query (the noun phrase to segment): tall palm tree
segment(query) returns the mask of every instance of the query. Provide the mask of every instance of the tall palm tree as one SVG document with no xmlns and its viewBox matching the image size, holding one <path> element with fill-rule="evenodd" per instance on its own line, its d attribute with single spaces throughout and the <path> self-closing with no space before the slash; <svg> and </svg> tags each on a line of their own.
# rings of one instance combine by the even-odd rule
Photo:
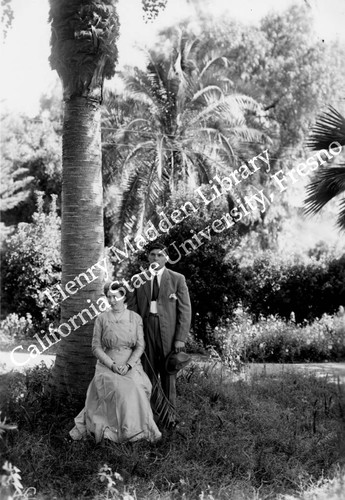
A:
<svg viewBox="0 0 345 500">
<path fill-rule="evenodd" d="M 122 232 L 126 227 L 140 232 L 147 219 L 153 220 L 158 203 L 162 207 L 180 184 L 190 189 L 202 183 L 207 183 L 217 170 L 226 170 L 263 140 L 263 134 L 259 129 L 248 127 L 248 115 L 259 115 L 262 111 L 260 105 L 253 99 L 243 95 L 234 93 L 224 70 L 228 61 L 219 55 L 209 55 L 199 66 L 197 59 L 198 41 L 190 39 L 180 33 L 175 46 L 175 54 L 170 59 L 152 50 L 148 52 L 149 61 L 146 70 L 128 69 L 124 77 L 127 98 L 137 105 L 135 118 L 121 126 L 113 138 L 126 166 L 124 188 L 118 218 Z"/>
<path fill-rule="evenodd" d="M 68 333 L 69 320 L 91 305 L 102 295 L 103 277 L 97 269 L 93 269 L 98 279 L 86 281 L 86 286 L 79 286 L 76 277 L 84 273 L 103 258 L 104 244 L 101 163 L 101 138 L 100 115 L 104 79 L 113 77 L 117 58 L 116 40 L 118 35 L 119 23 L 114 0 L 50 0 L 50 18 L 52 31 L 50 61 L 52 68 L 57 70 L 63 86 L 64 109 L 62 162 L 63 166 L 62 197 L 62 281 L 61 286 L 68 298 L 61 302 L 61 323 L 60 330 L 64 336 L 60 341 L 52 377 L 51 386 L 56 393 L 83 397 L 93 372 L 94 360 L 90 349 L 93 325 L 88 315 L 83 315 L 88 321 L 84 325 L 79 319 L 79 328 Z M 72 287 L 71 282 L 78 285 Z M 70 292 L 66 291 L 66 284 Z"/>
<path fill-rule="evenodd" d="M 307 187 L 307 197 L 304 202 L 305 206 L 305 212 L 308 214 L 316 214 L 331 200 L 345 192 L 345 164 L 321 167 Z M 332 142 L 338 142 L 341 146 L 345 146 L 345 118 L 335 109 L 330 105 L 328 109 L 319 116 L 307 142 L 307 146 L 316 151 L 323 149 L 328 150 L 329 146 Z M 345 196 L 340 201 L 337 223 L 338 227 L 345 231 Z"/>
</svg>

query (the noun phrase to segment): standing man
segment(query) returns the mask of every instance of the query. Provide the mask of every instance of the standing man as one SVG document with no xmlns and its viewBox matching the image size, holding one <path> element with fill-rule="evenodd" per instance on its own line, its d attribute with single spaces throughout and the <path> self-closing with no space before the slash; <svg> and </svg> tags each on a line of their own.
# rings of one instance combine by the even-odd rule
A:
<svg viewBox="0 0 345 500">
<path fill-rule="evenodd" d="M 145 351 L 149 362 L 143 357 L 143 366 L 152 383 L 154 383 L 153 371 L 156 376 L 160 376 L 161 385 L 164 393 L 174 408 L 176 408 L 176 374 L 169 374 L 166 370 L 166 359 L 171 351 L 179 352 L 184 349 L 191 322 L 191 307 L 189 293 L 184 276 L 165 267 L 166 263 L 169 259 L 166 249 L 163 245 L 153 243 L 148 250 L 148 260 L 150 264 L 150 275 L 148 280 L 148 272 L 140 274 L 143 284 L 136 288 L 128 303 L 128 307 L 142 316 L 144 327 L 144 335 L 146 346 Z"/>
</svg>

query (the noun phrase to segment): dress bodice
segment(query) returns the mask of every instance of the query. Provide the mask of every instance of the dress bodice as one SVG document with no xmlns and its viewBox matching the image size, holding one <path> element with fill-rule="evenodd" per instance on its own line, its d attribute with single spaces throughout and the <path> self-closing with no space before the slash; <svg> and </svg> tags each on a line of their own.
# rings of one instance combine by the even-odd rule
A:
<svg viewBox="0 0 345 500">
<path fill-rule="evenodd" d="M 109 311 L 106 317 L 102 318 L 102 327 L 101 342 L 103 347 L 107 349 L 119 348 L 123 347 L 128 348 L 134 348 L 137 340 L 136 323 L 132 320 L 131 322 L 129 317 L 130 315 L 128 310 L 126 310 L 124 315 L 118 322 L 112 312 L 113 311 Z"/>
<path fill-rule="evenodd" d="M 143 333 L 142 321 L 140 316 L 132 311 L 126 310 L 122 317 L 118 321 L 112 311 L 108 310 L 98 316 L 95 322 L 92 346 L 92 351 L 99 361 L 110 368 L 113 362 L 120 364 L 127 362 L 133 366 L 138 362 L 145 348 Z"/>
</svg>

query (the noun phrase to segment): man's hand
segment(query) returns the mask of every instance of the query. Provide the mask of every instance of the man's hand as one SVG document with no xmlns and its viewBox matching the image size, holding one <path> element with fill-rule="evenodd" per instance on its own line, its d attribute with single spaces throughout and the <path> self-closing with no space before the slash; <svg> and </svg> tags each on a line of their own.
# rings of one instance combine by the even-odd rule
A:
<svg viewBox="0 0 345 500">
<path fill-rule="evenodd" d="M 185 346 L 185 342 L 181 341 L 175 341 L 174 344 L 174 349 L 176 353 L 180 352 L 180 351 L 184 350 Z"/>
</svg>

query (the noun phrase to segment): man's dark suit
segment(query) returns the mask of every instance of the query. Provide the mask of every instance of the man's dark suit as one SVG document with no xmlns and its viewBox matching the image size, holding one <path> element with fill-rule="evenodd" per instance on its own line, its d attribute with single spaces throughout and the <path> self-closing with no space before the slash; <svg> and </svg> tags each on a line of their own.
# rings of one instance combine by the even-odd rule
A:
<svg viewBox="0 0 345 500">
<path fill-rule="evenodd" d="M 142 316 L 144 327 L 144 334 L 146 345 L 146 353 L 155 373 L 160 375 L 162 387 L 164 392 L 172 404 L 176 407 L 176 375 L 168 375 L 165 370 L 165 360 L 169 353 L 173 350 L 174 342 L 179 341 L 185 342 L 190 328 L 191 318 L 191 307 L 188 289 L 184 276 L 169 269 L 165 268 L 162 275 L 157 302 L 157 317 L 150 315 L 151 293 L 151 281 L 146 278 L 144 272 L 139 275 L 145 283 L 139 286 L 129 298 L 128 307 Z M 150 368 L 144 357 L 143 366 L 153 383 L 153 378 Z"/>
</svg>

